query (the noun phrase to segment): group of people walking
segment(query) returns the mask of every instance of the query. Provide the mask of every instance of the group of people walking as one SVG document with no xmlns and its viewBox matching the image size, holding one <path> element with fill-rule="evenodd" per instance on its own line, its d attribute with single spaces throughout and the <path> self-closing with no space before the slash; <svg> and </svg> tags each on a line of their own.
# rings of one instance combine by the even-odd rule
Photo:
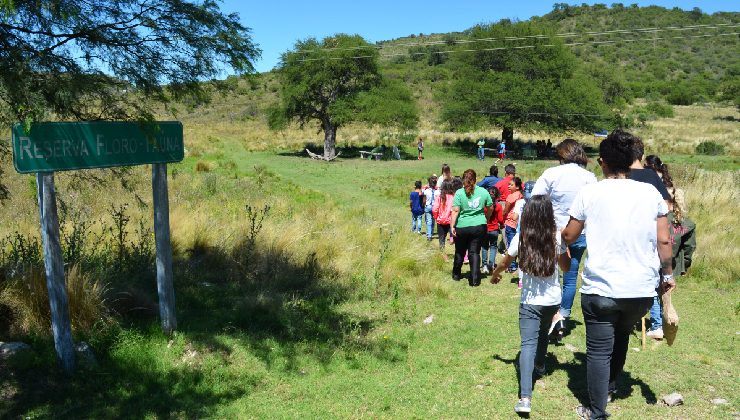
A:
<svg viewBox="0 0 740 420">
<path fill-rule="evenodd" d="M 687 218 L 681 191 L 675 188 L 667 168 L 657 156 L 650 156 L 642 167 L 644 147 L 640 139 L 625 131 L 616 130 L 600 143 L 598 161 L 605 179 L 599 181 L 586 167 L 588 159 L 581 144 L 569 138 L 555 146 L 560 165 L 546 170 L 537 180 L 522 183 L 513 164 L 505 166 L 505 176 L 499 179 L 497 166 L 491 166 L 489 175 L 478 182 L 475 171 L 467 168 L 460 177 L 452 177 L 449 165 L 443 165 L 441 177 L 429 177 L 426 189 L 419 180 L 411 195 L 412 229 L 421 233 L 420 219 L 425 216 L 427 240 L 431 241 L 436 223 L 440 247 L 443 251 L 449 234 L 455 247 L 451 278 L 458 282 L 462 277 L 462 268 L 466 259 L 471 269 L 467 277 L 470 286 L 479 286 L 483 275 L 490 273 L 492 284 L 500 283 L 503 271 L 518 272 L 521 295 L 519 313 L 521 351 L 519 359 L 520 393 L 515 412 L 530 413 L 533 379 L 548 372 L 544 364 L 550 333 L 563 331 L 571 314 L 581 259 L 587 254 L 582 275 L 581 306 L 586 327 L 586 361 L 589 404 L 576 408 L 581 418 L 602 419 L 607 417 L 606 405 L 616 394 L 616 382 L 625 362 L 629 337 L 640 318 L 650 309 L 652 320 L 651 338 L 662 338 L 659 295 L 676 287 L 673 271 L 683 274 L 688 269 L 695 246 L 693 223 Z M 500 244 L 505 256 L 496 264 L 496 254 Z"/>
</svg>

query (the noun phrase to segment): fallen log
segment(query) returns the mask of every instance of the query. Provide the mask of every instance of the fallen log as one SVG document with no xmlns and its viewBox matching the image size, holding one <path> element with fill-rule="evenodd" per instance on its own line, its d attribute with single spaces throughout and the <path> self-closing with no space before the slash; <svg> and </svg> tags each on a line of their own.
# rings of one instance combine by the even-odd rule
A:
<svg viewBox="0 0 740 420">
<path fill-rule="evenodd" d="M 305 149 L 307 153 L 312 159 L 328 161 L 331 161 L 335 159 L 339 156 L 341 155 L 341 151 L 334 156 L 330 158 L 327 158 L 322 155 L 317 154 L 312 152 L 308 149 L 307 148 Z"/>
</svg>

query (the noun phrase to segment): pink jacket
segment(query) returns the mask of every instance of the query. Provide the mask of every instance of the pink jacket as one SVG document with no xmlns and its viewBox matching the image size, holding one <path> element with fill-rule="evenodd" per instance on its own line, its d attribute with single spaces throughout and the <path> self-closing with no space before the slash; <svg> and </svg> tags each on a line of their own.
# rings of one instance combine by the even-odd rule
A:
<svg viewBox="0 0 740 420">
<path fill-rule="evenodd" d="M 441 206 L 441 194 L 434 198 L 435 199 L 432 210 L 432 214 L 435 218 L 436 222 L 443 225 L 449 225 L 451 221 L 451 213 L 454 196 L 450 194 L 447 194 L 444 206 Z"/>
</svg>

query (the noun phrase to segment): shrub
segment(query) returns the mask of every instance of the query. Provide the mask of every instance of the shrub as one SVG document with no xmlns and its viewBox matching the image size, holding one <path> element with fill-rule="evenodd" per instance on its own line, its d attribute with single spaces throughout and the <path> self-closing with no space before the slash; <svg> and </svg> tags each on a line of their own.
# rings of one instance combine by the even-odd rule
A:
<svg viewBox="0 0 740 420">
<path fill-rule="evenodd" d="M 212 166 L 210 162 L 204 161 L 198 161 L 196 164 L 195 168 L 196 172 L 210 172 L 212 168 Z"/>
<path fill-rule="evenodd" d="M 649 113 L 661 118 L 670 118 L 674 117 L 674 112 L 673 108 L 670 104 L 666 104 L 661 102 L 651 102 L 646 105 L 646 109 L 650 112 Z"/>
<path fill-rule="evenodd" d="M 45 274 L 39 269 L 30 269 L 18 275 L 15 279 L 6 282 L 0 293 L 0 305 L 8 308 L 11 314 L 10 327 L 11 332 L 24 334 L 35 333 L 48 334 L 51 328 L 51 320 Z M 107 309 L 105 298 L 106 288 L 101 282 L 91 280 L 90 277 L 80 272 L 77 266 L 73 266 L 66 272 L 67 295 L 70 318 L 73 330 L 77 332 L 90 332 L 100 321 L 106 324 L 112 321 Z"/>
<path fill-rule="evenodd" d="M 725 149 L 723 145 L 716 143 L 712 141 L 705 141 L 698 144 L 695 150 L 697 154 L 717 156 L 715 155 L 721 155 L 725 154 Z"/>
<path fill-rule="evenodd" d="M 697 101 L 698 98 L 696 93 L 694 91 L 684 84 L 677 84 L 672 87 L 666 98 L 669 103 L 673 105 L 690 105 Z"/>
</svg>

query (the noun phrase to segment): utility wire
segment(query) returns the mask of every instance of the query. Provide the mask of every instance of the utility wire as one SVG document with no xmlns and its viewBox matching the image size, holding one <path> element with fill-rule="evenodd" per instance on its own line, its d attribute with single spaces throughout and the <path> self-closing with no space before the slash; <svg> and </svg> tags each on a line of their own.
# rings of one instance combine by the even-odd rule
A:
<svg viewBox="0 0 740 420">
<path fill-rule="evenodd" d="M 375 45 L 370 45 L 350 47 L 332 47 L 309 49 L 297 53 L 314 53 L 324 51 L 335 51 L 352 50 L 375 49 L 381 50 L 399 47 L 411 47 L 441 45 L 460 44 L 483 42 L 528 40 L 535 39 L 564 38 L 571 38 L 581 36 L 601 36 L 617 34 L 644 33 L 654 33 L 668 31 L 685 31 L 703 29 L 714 29 L 735 28 L 740 27 L 740 24 L 728 23 L 724 24 L 715 24 L 693 25 L 680 27 L 672 26 L 660 28 L 656 27 L 629 29 L 621 29 L 597 32 L 575 32 L 561 33 L 549 35 L 543 34 L 532 35 L 517 37 L 499 37 L 432 41 L 412 43 L 403 43 Z"/>
<path fill-rule="evenodd" d="M 389 54 L 380 54 L 378 58 L 388 58 L 402 56 L 412 56 L 434 54 L 438 55 L 465 52 L 493 51 L 523 49 L 531 49 L 543 47 L 572 46 L 595 45 L 605 45 L 623 43 L 651 41 L 696 38 L 718 37 L 740 35 L 740 31 L 731 33 L 713 34 L 689 35 L 669 37 L 657 37 L 633 39 L 627 39 L 596 41 L 572 42 L 560 44 L 543 44 L 484 48 L 468 49 L 461 49 L 438 51 L 412 52 L 408 52 Z M 341 57 L 329 57 L 307 58 L 296 60 L 298 62 L 323 61 L 332 61 L 354 59 L 373 58 L 375 55 L 357 55 L 359 56 Z"/>
<path fill-rule="evenodd" d="M 537 112 L 523 112 L 523 113 L 508 111 L 482 111 L 471 111 L 474 113 L 489 115 L 503 115 L 507 114 L 530 115 L 538 115 L 561 116 L 581 116 L 588 117 L 609 118 L 613 115 L 603 114 L 597 114 L 575 113 L 559 113 Z"/>
</svg>

